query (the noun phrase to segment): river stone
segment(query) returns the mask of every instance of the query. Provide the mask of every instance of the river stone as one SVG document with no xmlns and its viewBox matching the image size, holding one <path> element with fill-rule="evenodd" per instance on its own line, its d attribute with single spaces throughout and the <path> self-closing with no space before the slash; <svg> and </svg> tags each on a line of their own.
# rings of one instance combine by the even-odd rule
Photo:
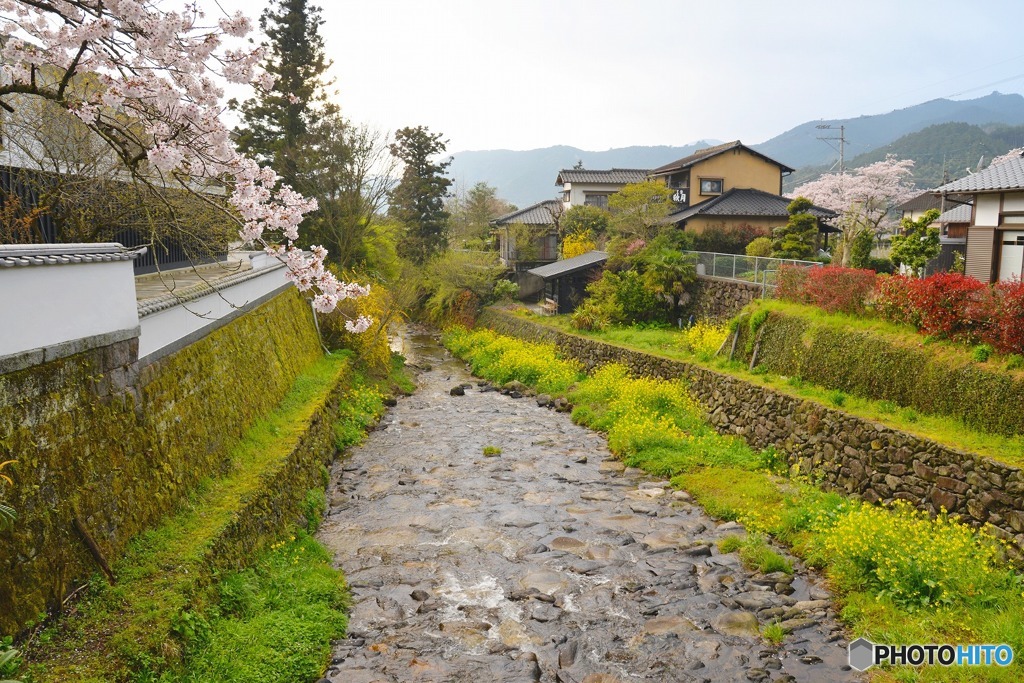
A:
<svg viewBox="0 0 1024 683">
<path fill-rule="evenodd" d="M 758 621 L 756 615 L 750 612 L 742 611 L 728 611 L 717 615 L 711 623 L 712 628 L 723 635 L 727 635 L 756 637 L 759 633 Z"/>
<path fill-rule="evenodd" d="M 646 622 L 644 626 L 644 633 L 648 635 L 663 635 L 669 633 L 681 634 L 687 632 L 697 630 L 695 625 L 690 620 L 680 616 L 665 616 L 651 619 Z"/>
<path fill-rule="evenodd" d="M 620 473 L 625 470 L 625 466 L 621 461 L 615 460 L 610 460 L 606 459 L 600 463 L 598 470 L 602 473 Z"/>
<path fill-rule="evenodd" d="M 551 549 L 574 553 L 575 554 L 581 555 L 587 544 L 573 537 L 557 537 L 547 544 Z"/>
<path fill-rule="evenodd" d="M 621 679 L 613 675 L 605 673 L 592 673 L 583 678 L 581 683 L 621 683 Z"/>
<path fill-rule="evenodd" d="M 560 590 L 564 590 L 567 585 L 567 579 L 560 573 L 552 570 L 542 569 L 538 569 L 529 572 L 520 579 L 520 585 L 525 589 L 533 588 L 542 593 L 548 594 L 552 594 Z"/>
<path fill-rule="evenodd" d="M 451 396 L 465 396 L 465 388 L 459 384 L 459 386 L 453 387 L 448 391 Z"/>
<path fill-rule="evenodd" d="M 665 548 L 675 548 L 689 543 L 690 539 L 686 534 L 680 531 L 668 529 L 661 529 L 645 536 L 642 541 L 642 544 L 653 550 Z"/>
</svg>

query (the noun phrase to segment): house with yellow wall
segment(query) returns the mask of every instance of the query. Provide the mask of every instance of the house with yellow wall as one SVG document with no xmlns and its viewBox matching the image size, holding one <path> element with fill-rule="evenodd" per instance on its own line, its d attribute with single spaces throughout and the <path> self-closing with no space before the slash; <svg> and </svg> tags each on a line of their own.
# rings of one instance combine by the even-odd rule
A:
<svg viewBox="0 0 1024 683">
<path fill-rule="evenodd" d="M 663 183 L 675 191 L 673 199 L 677 207 L 666 220 L 678 227 L 699 234 L 711 226 L 731 228 L 741 225 L 749 225 L 769 233 L 774 228 L 784 225 L 788 219 L 787 208 L 792 199 L 781 195 L 783 178 L 795 170 L 768 157 L 736 140 L 704 149 L 655 169 L 649 173 L 649 178 Z M 832 232 L 824 223 L 837 215 L 830 210 L 815 206 L 810 212 L 818 218 L 821 232 Z"/>
</svg>

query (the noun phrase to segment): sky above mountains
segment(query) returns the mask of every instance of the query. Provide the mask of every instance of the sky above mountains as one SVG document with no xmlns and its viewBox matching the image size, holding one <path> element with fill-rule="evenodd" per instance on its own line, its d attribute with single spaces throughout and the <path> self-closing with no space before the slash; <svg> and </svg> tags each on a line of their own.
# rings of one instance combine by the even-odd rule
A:
<svg viewBox="0 0 1024 683">
<path fill-rule="evenodd" d="M 807 119 L 834 119 L 889 111 L 940 97 L 971 99 L 992 91 L 1024 93 L 1024 45 L 1018 40 L 1024 5 L 1020 0 L 862 0 L 846 3 L 803 0 L 705 2 L 656 0 L 634 3 L 600 0 L 518 0 L 500 3 L 489 0 L 320 0 L 326 24 L 322 27 L 340 104 L 349 119 L 387 130 L 422 124 L 445 135 L 450 152 L 471 149 L 530 149 L 560 144 L 595 150 L 634 145 L 681 145 L 704 137 L 759 143 Z M 267 0 L 198 0 L 210 15 L 239 9 L 257 19 Z"/>
</svg>

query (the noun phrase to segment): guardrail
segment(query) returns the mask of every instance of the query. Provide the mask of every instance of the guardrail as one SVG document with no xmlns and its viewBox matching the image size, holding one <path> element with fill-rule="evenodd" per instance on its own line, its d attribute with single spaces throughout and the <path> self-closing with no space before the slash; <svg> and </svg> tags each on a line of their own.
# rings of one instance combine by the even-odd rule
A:
<svg viewBox="0 0 1024 683">
<path fill-rule="evenodd" d="M 776 286 L 778 272 L 782 266 L 791 266 L 808 268 L 821 267 L 822 263 L 795 259 L 784 259 L 712 252 L 688 251 L 686 253 L 695 255 L 697 274 L 724 279 L 761 285 L 763 295 L 767 288 Z"/>
</svg>

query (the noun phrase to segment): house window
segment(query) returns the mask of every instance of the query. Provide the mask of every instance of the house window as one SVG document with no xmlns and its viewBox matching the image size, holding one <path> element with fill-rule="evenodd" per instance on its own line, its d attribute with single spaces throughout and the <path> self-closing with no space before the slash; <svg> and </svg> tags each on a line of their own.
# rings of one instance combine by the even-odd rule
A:
<svg viewBox="0 0 1024 683">
<path fill-rule="evenodd" d="M 586 193 L 584 197 L 584 204 L 588 206 L 595 206 L 599 208 L 607 210 L 608 206 L 608 194 L 594 194 Z"/>
<path fill-rule="evenodd" d="M 700 195 L 720 195 L 723 191 L 723 179 L 710 179 L 700 178 Z"/>
<path fill-rule="evenodd" d="M 571 200 L 571 190 L 564 190 L 563 195 L 563 202 L 568 204 Z"/>
</svg>

